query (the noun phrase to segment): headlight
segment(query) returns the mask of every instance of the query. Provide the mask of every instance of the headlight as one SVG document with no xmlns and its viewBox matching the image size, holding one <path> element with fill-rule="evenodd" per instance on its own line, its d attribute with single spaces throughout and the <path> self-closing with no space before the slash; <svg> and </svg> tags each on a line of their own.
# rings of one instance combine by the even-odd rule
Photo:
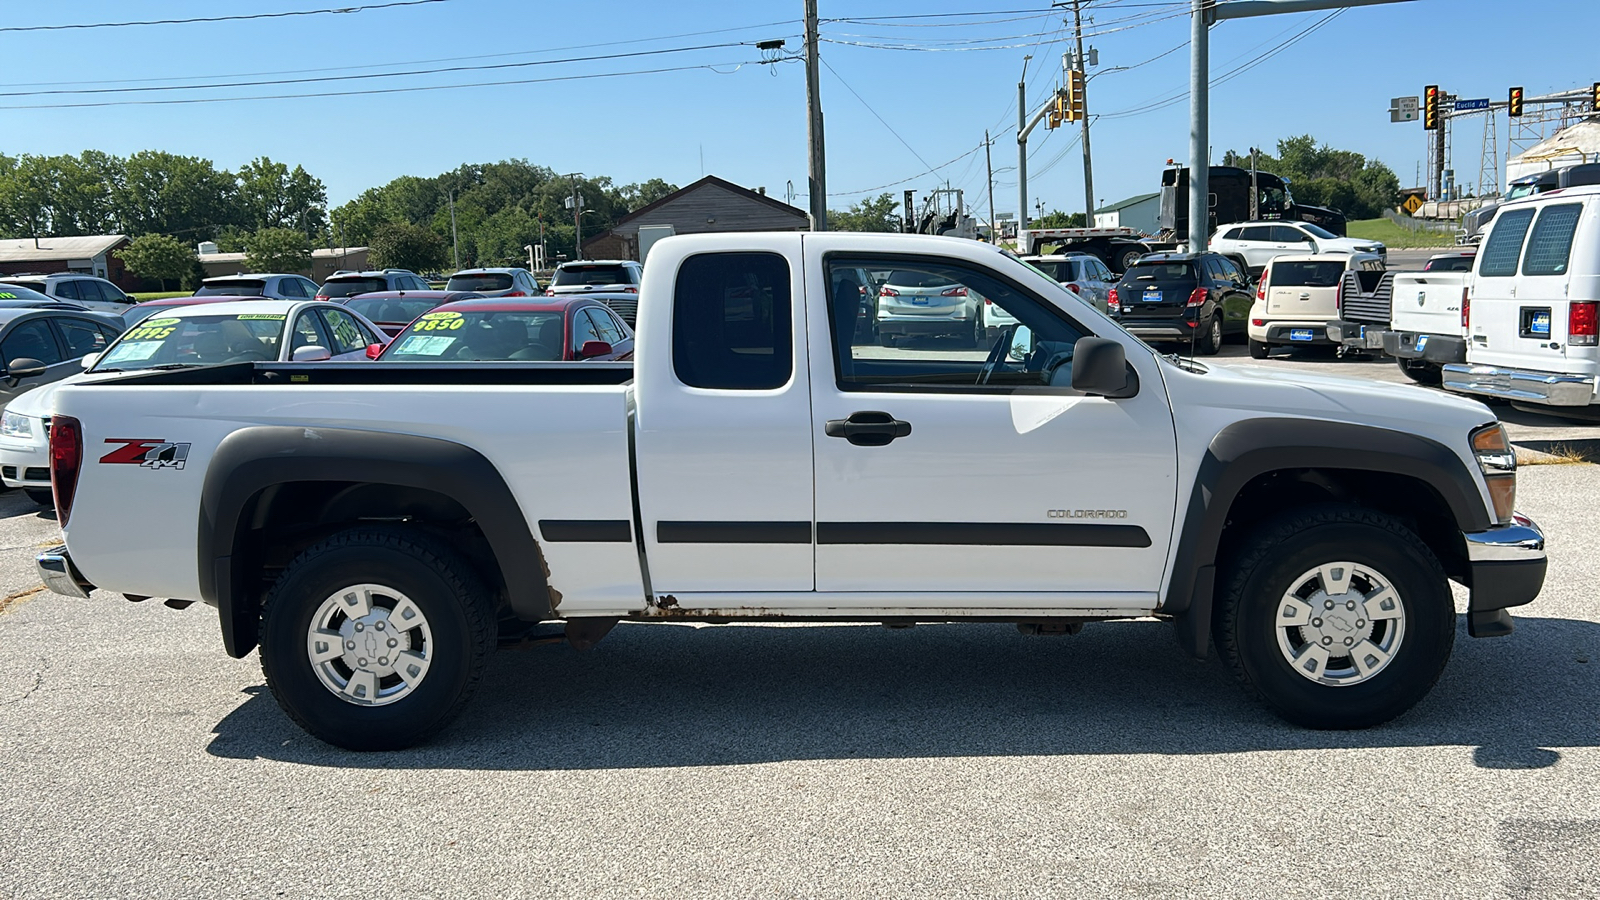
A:
<svg viewBox="0 0 1600 900">
<path fill-rule="evenodd" d="M 0 436 L 32 439 L 33 431 L 30 418 L 23 415 L 16 414 L 8 410 L 0 415 Z"/>
<path fill-rule="evenodd" d="M 1496 520 L 1502 523 L 1509 522 L 1514 511 L 1516 487 L 1516 459 L 1502 424 L 1496 423 L 1476 430 L 1471 436 L 1471 443 L 1475 457 L 1486 480 Z"/>
</svg>

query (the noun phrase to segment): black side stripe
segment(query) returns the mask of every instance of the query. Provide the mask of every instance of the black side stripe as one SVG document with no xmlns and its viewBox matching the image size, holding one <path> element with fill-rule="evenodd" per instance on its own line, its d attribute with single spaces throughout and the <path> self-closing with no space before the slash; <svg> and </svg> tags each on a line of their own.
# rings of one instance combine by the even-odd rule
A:
<svg viewBox="0 0 1600 900">
<path fill-rule="evenodd" d="M 810 544 L 812 540 L 812 526 L 810 522 L 766 522 L 658 521 L 657 526 L 659 543 L 780 544 Z"/>
<path fill-rule="evenodd" d="M 540 520 L 538 524 L 541 534 L 545 539 L 556 542 L 629 542 L 633 539 L 630 523 L 626 520 Z"/>
<path fill-rule="evenodd" d="M 1148 534 L 1141 526 L 1114 524 L 860 522 L 829 523 L 818 523 L 818 544 L 867 544 L 1021 546 L 1073 546 L 1147 548 L 1152 545 Z"/>
</svg>

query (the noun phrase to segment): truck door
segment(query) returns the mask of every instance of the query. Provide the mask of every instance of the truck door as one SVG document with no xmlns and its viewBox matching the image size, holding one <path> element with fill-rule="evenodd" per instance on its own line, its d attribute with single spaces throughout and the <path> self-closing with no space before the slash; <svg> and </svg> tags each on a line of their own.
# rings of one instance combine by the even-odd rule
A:
<svg viewBox="0 0 1600 900">
<path fill-rule="evenodd" d="M 831 607 L 1130 609 L 1154 607 L 1164 569 L 1174 517 L 1176 461 L 1173 421 L 1153 359 L 1131 360 L 1146 370 L 1138 396 L 1124 401 L 1087 397 L 1068 388 L 1074 341 L 1094 332 L 1067 312 L 1078 304 L 1045 299 L 1055 287 L 1023 270 L 1008 274 L 977 259 L 987 248 L 941 255 L 862 254 L 847 237 L 811 235 L 807 239 L 816 485 L 818 605 Z M 952 281 L 1023 327 L 972 349 L 961 328 L 880 347 L 857 339 L 846 271 L 888 272 L 885 291 L 899 280 L 936 277 Z M 838 302 L 824 302 L 824 284 Z"/>
<path fill-rule="evenodd" d="M 801 270 L 788 259 L 799 259 L 800 235 L 753 239 L 732 235 L 695 244 L 701 251 L 686 256 L 668 240 L 653 248 L 650 270 L 676 273 L 670 281 L 646 274 L 638 317 L 641 336 L 637 370 L 636 465 L 642 533 L 653 591 L 658 596 L 672 593 L 681 607 L 718 606 L 719 600 L 688 596 L 698 592 L 811 591 L 813 587 L 812 531 L 813 511 L 808 360 L 802 350 L 805 324 Z"/>
</svg>

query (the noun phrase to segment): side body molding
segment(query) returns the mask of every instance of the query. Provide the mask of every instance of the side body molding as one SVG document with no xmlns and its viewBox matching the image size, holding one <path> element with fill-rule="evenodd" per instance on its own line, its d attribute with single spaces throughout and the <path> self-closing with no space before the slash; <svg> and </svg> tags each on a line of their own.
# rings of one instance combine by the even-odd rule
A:
<svg viewBox="0 0 1600 900">
<path fill-rule="evenodd" d="M 257 599 L 233 564 L 234 549 L 248 501 L 259 492 L 274 485 L 295 482 L 354 482 L 426 489 L 452 498 L 473 517 L 497 559 L 513 611 L 521 618 L 535 621 L 551 617 L 548 585 L 541 554 L 526 517 L 496 467 L 480 453 L 459 443 L 427 437 L 332 428 L 261 426 L 237 430 L 222 441 L 207 468 L 199 513 L 198 542 L 198 577 L 203 601 L 218 607 L 225 646 L 230 655 L 241 658 L 256 645 Z"/>
<path fill-rule="evenodd" d="M 1296 469 L 1354 470 L 1410 476 L 1430 485 L 1445 502 L 1462 532 L 1482 531 L 1493 525 L 1475 477 L 1458 455 L 1436 440 L 1378 427 L 1317 420 L 1281 417 L 1243 420 L 1226 427 L 1213 438 L 1202 461 L 1187 506 L 1172 575 L 1162 611 L 1175 615 L 1180 645 L 1195 657 L 1204 659 L 1210 635 L 1218 550 L 1229 511 L 1237 495 L 1252 479 L 1272 471 Z"/>
</svg>

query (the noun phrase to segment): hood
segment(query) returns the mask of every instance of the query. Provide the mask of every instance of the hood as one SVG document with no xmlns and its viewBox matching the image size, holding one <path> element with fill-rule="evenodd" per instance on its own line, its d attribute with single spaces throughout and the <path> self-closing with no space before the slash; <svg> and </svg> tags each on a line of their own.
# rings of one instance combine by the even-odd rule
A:
<svg viewBox="0 0 1600 900">
<path fill-rule="evenodd" d="M 122 373 L 99 373 L 81 372 L 65 379 L 49 383 L 25 392 L 6 405 L 6 410 L 13 413 L 38 418 L 42 418 L 53 414 L 54 398 L 58 390 L 64 386 L 110 379 Z"/>
</svg>

